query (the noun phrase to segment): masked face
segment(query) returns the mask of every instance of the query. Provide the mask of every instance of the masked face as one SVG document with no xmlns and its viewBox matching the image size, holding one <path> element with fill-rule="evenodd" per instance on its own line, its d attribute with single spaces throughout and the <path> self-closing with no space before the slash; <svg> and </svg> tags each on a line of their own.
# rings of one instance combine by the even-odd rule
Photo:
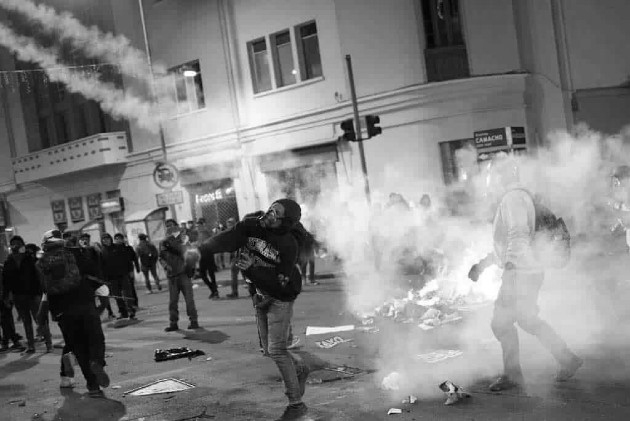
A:
<svg viewBox="0 0 630 421">
<path fill-rule="evenodd" d="M 274 203 L 265 214 L 261 217 L 260 222 L 263 227 L 273 229 L 278 228 L 282 225 L 282 221 L 285 215 L 285 211 L 284 206 L 278 203 Z"/>
<path fill-rule="evenodd" d="M 85 239 L 80 239 L 79 242 L 80 246 L 84 248 L 88 247 L 89 245 L 89 240 Z"/>
<path fill-rule="evenodd" d="M 104 246 L 110 246 L 112 244 L 112 240 L 110 238 L 106 237 L 107 238 L 103 238 L 102 242 Z"/>
<path fill-rule="evenodd" d="M 124 244 L 124 239 L 120 237 L 116 237 L 114 240 L 114 243 L 120 245 Z"/>
<path fill-rule="evenodd" d="M 11 245 L 11 252 L 14 254 L 24 254 L 26 251 L 26 249 L 24 245 L 20 243 L 14 243 L 12 244 Z"/>
</svg>

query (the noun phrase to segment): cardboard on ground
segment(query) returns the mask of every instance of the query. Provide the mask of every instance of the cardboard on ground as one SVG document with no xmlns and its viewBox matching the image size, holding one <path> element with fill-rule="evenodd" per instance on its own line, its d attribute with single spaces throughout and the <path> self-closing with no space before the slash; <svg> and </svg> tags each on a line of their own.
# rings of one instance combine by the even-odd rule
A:
<svg viewBox="0 0 630 421">
<path fill-rule="evenodd" d="M 172 378 L 161 379 L 147 385 L 125 392 L 124 395 L 137 396 L 143 396 L 166 393 L 177 392 L 187 390 L 195 387 L 195 386 L 180 380 Z"/>
</svg>

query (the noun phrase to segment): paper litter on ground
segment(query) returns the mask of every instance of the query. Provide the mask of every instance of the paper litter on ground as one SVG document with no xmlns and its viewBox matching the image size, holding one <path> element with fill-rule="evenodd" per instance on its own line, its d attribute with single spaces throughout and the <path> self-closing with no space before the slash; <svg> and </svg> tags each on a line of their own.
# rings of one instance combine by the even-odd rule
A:
<svg viewBox="0 0 630 421">
<path fill-rule="evenodd" d="M 306 336 L 340 332 L 351 331 L 355 329 L 355 325 L 343 325 L 345 326 L 325 327 L 318 327 L 308 326 L 306 330 Z"/>
<path fill-rule="evenodd" d="M 463 351 L 459 350 L 437 350 L 432 352 L 423 354 L 417 354 L 416 358 L 426 363 L 432 364 L 463 355 Z"/>
<path fill-rule="evenodd" d="M 390 408 L 388 411 L 388 415 L 395 414 L 402 414 L 402 410 L 398 408 Z"/>
</svg>

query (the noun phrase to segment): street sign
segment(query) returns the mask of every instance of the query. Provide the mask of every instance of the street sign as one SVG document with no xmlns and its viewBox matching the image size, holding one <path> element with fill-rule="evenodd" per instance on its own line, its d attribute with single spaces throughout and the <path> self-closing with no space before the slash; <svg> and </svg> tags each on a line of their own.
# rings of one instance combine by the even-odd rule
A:
<svg viewBox="0 0 630 421">
<path fill-rule="evenodd" d="M 174 165 L 167 163 L 158 163 L 155 168 L 153 174 L 154 181 L 158 187 L 163 188 L 161 189 L 169 190 L 176 186 L 179 181 L 179 174 L 177 169 Z"/>
<path fill-rule="evenodd" d="M 518 154 L 526 152 L 526 139 L 524 127 L 514 127 L 508 126 L 506 127 L 474 132 L 474 143 L 478 153 L 479 162 L 491 159 L 495 155 L 500 152 L 512 152 Z"/>
<path fill-rule="evenodd" d="M 176 190 L 174 191 L 170 191 L 162 193 L 156 195 L 157 206 L 160 207 L 174 205 L 183 203 L 183 190 Z"/>
</svg>

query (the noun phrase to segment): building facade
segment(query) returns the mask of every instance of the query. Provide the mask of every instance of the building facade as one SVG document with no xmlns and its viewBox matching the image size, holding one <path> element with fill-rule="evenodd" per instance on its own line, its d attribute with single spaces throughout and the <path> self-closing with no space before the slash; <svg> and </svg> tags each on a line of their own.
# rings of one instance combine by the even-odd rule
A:
<svg viewBox="0 0 630 421">
<path fill-rule="evenodd" d="M 630 32 L 623 19 L 630 11 L 630 3 L 623 0 L 569 2 L 562 0 L 267 0 L 143 0 L 141 9 L 138 2 L 99 1 L 94 17 L 102 28 L 126 37 L 142 52 L 148 46 L 153 60 L 171 70 L 177 110 L 162 123 L 168 161 L 178 169 L 181 199 L 164 213 L 185 221 L 203 216 L 212 224 L 224 224 L 226 219 L 265 207 L 275 198 L 288 193 L 307 205 L 317 200 L 328 186 L 355 179 L 362 172 L 357 143 L 338 142 L 340 122 L 353 116 L 345 56 L 351 56 L 361 116 L 379 115 L 384 134 L 363 143 L 370 185 L 377 198 L 395 191 L 415 200 L 458 178 L 453 154 L 479 131 L 504 127 L 523 127 L 529 150 L 549 141 L 545 134 L 558 129 L 570 129 L 581 120 L 606 133 L 617 133 L 628 121 L 630 59 L 621 35 Z M 109 231 L 124 230 L 124 220 L 158 209 L 156 195 L 164 191 L 154 183 L 154 169 L 164 156 L 159 135 L 144 130 L 132 120 L 127 124 L 102 115 L 91 105 L 86 131 L 75 113 L 65 136 L 52 117 L 49 137 L 39 126 L 37 103 L 25 89 L 4 91 L 0 120 L 0 186 L 3 197 L 5 227 L 37 242 L 42 232 L 56 223 Z M 2 69 L 13 70 L 16 65 L 8 51 L 2 51 Z M 52 0 L 44 2 L 66 11 L 69 1 Z M 134 89 L 134 80 L 123 76 L 119 82 L 127 89 Z"/>
</svg>

